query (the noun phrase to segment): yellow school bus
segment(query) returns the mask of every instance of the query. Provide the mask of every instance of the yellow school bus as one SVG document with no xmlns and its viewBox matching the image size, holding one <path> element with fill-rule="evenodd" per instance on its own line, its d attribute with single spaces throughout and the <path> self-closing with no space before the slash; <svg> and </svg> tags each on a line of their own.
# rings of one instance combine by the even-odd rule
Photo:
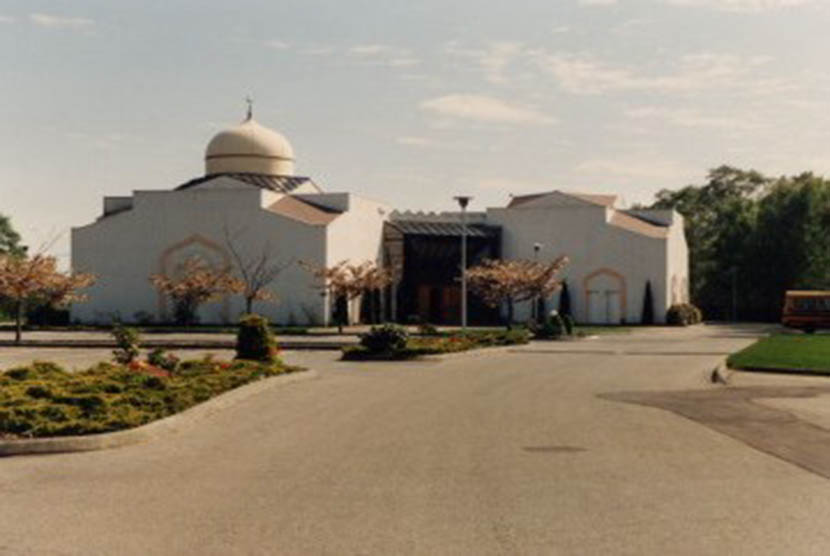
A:
<svg viewBox="0 0 830 556">
<path fill-rule="evenodd" d="M 811 333 L 820 328 L 830 328 L 830 291 L 787 291 L 782 314 L 782 324 L 788 327 L 803 330 L 807 333 Z"/>
</svg>

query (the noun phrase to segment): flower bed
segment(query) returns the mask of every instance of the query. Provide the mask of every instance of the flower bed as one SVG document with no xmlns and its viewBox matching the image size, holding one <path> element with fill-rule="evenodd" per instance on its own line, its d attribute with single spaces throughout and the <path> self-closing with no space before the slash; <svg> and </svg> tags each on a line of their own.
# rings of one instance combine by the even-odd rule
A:
<svg viewBox="0 0 830 556">
<path fill-rule="evenodd" d="M 0 373 L 0 438 L 25 438 L 92 434 L 116 431 L 136 427 L 175 414 L 227 391 L 260 379 L 303 370 L 278 363 L 271 364 L 248 361 L 218 361 L 208 357 L 201 360 L 181 362 L 173 372 L 142 362 L 135 361 L 127 365 L 101 363 L 83 372 L 71 373 L 54 364 L 39 362 Z"/>
<path fill-rule="evenodd" d="M 408 338 L 404 348 L 381 351 L 373 351 L 362 345 L 344 347 L 342 351 L 342 359 L 348 361 L 393 360 L 409 360 L 428 355 L 434 355 L 461 352 L 476 349 L 490 347 L 526 344 L 529 340 L 529 334 L 525 329 L 508 331 L 472 331 L 467 333 L 447 336 Z"/>
</svg>

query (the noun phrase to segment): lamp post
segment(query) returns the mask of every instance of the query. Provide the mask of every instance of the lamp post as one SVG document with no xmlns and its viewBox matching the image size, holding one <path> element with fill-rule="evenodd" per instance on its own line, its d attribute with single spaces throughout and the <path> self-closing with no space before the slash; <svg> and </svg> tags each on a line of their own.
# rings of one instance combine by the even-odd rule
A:
<svg viewBox="0 0 830 556">
<path fill-rule="evenodd" d="M 534 322 L 540 321 L 538 312 L 539 302 L 538 297 L 534 296 L 532 300 L 532 306 L 531 311 Z M 543 247 L 543 244 L 537 242 L 533 244 L 534 256 L 534 262 L 538 263 L 540 249 Z"/>
<path fill-rule="evenodd" d="M 467 281 L 466 277 L 467 255 L 467 234 L 466 211 L 467 207 L 472 199 L 472 196 L 455 196 L 454 199 L 459 205 L 461 209 L 462 237 L 461 246 L 461 318 L 462 332 L 466 332 L 467 324 Z"/>
</svg>

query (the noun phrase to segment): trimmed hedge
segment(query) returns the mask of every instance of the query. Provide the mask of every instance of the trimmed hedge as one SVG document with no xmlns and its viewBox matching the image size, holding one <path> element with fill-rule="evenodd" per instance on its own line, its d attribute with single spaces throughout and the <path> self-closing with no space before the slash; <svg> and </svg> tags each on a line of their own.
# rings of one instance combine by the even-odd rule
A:
<svg viewBox="0 0 830 556">
<path fill-rule="evenodd" d="M 427 337 L 409 338 L 403 348 L 383 351 L 373 351 L 362 345 L 345 347 L 342 351 L 342 359 L 352 361 L 383 360 L 390 361 L 415 359 L 422 356 L 461 352 L 481 348 L 525 344 L 529 342 L 529 333 L 525 330 L 519 329 L 508 331 L 471 331 L 464 335 L 460 334 L 440 337 Z"/>
<path fill-rule="evenodd" d="M 236 345 L 236 359 L 275 363 L 278 358 L 278 346 L 266 318 L 255 314 L 249 314 L 243 316 L 240 320 L 238 329 Z"/>
<path fill-rule="evenodd" d="M 36 362 L 29 366 L 15 368 L 0 374 L 0 436 L 25 437 L 45 437 L 104 433 L 132 428 L 175 414 L 224 392 L 263 378 L 303 370 L 278 363 L 270 364 L 248 361 L 217 361 L 207 357 L 201 360 L 181 362 L 175 374 L 142 362 L 135 361 L 129 365 L 101 363 L 83 372 L 71 373 L 52 363 Z"/>
</svg>

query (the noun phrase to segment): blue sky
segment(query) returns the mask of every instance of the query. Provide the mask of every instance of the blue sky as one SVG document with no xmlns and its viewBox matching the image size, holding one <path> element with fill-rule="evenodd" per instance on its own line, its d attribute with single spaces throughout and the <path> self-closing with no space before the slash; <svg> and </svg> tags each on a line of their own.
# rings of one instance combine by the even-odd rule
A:
<svg viewBox="0 0 830 556">
<path fill-rule="evenodd" d="M 168 189 L 203 173 L 203 150 L 213 133 L 242 119 L 245 95 L 253 95 L 257 120 L 284 133 L 296 148 L 299 173 L 311 176 L 327 190 L 355 192 L 402 209 L 448 210 L 454 193 L 475 195 L 474 208 L 505 204 L 509 194 L 554 189 L 618 193 L 629 203 L 649 200 L 657 190 L 702 182 L 708 168 L 727 163 L 772 174 L 830 171 L 830 2 L 819 0 L 529 0 L 506 2 L 486 0 L 215 1 L 5 0 L 0 5 L 0 208 L 33 246 L 60 236 L 52 251 L 65 258 L 70 227 L 88 223 L 99 214 L 103 195 L 127 195 L 134 189 Z"/>
</svg>

